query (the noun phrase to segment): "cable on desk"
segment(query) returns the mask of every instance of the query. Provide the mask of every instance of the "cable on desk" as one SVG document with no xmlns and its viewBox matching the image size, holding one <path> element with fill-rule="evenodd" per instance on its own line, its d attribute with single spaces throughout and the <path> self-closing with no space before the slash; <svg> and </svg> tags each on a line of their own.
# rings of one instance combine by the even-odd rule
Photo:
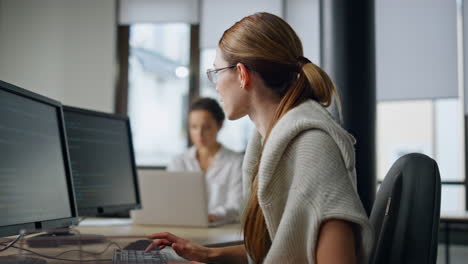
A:
<svg viewBox="0 0 468 264">
<path fill-rule="evenodd" d="M 90 255 L 94 255 L 96 256 L 101 255 L 107 251 L 110 247 L 110 246 L 114 245 L 118 248 L 121 249 L 120 245 L 115 242 L 111 241 L 112 242 L 109 242 L 105 249 L 100 252 L 94 252 L 77 249 L 72 250 L 68 250 L 60 253 L 59 254 L 54 256 L 54 257 L 58 257 L 65 254 L 72 252 L 78 252 Z"/>
<path fill-rule="evenodd" d="M 15 240 L 17 241 L 20 239 L 15 239 L 14 241 L 10 242 L 7 246 L 10 245 L 8 248 L 14 248 L 18 249 L 23 250 L 30 253 L 35 255 L 38 256 L 49 259 L 64 261 L 73 262 L 109 262 L 113 260 L 111 259 L 102 259 L 88 260 L 76 259 L 72 259 L 58 258 L 57 256 L 61 255 L 60 254 L 56 256 L 50 256 L 41 254 L 29 249 L 19 246 L 11 245 L 10 244 L 14 242 Z M 5 247 L 6 243 L 0 242 L 0 245 L 4 245 Z M 108 249 L 110 245 L 107 245 L 109 246 L 105 249 L 107 250 Z M 112 242 L 110 244 L 114 243 L 116 242 Z"/>
<path fill-rule="evenodd" d="M 14 239 L 12 241 L 5 245 L 4 243 L 0 242 L 0 243 L 5 246 L 4 247 L 0 249 L 0 252 L 4 251 L 11 247 L 13 247 L 15 243 L 16 243 L 22 238 L 25 236 L 25 231 L 23 230 L 21 230 L 19 235 Z"/>
<path fill-rule="evenodd" d="M 11 245 L 12 248 L 20 249 L 38 256 L 49 259 L 64 261 L 73 262 L 108 262 L 113 260 L 111 259 L 103 259 L 89 260 L 71 259 L 58 258 L 53 256 L 44 255 L 28 249 L 18 246 Z M 4 243 L 0 242 L 0 244 L 4 245 Z"/>
<path fill-rule="evenodd" d="M 0 245 L 3 245 L 4 247 L 0 249 L 0 252 L 7 250 L 9 248 L 14 248 L 19 249 L 44 258 L 63 261 L 74 262 L 108 262 L 113 260 L 111 259 L 103 259 L 87 260 L 77 259 L 71 259 L 59 258 L 59 256 L 72 252 L 78 252 L 90 255 L 94 255 L 96 256 L 101 255 L 107 251 L 114 244 L 117 248 L 121 249 L 120 245 L 114 241 L 110 241 L 105 248 L 105 249 L 99 252 L 94 252 L 82 250 L 82 243 L 79 243 L 79 249 L 72 250 L 68 250 L 60 253 L 54 256 L 50 256 L 41 254 L 29 249 L 23 248 L 25 247 L 15 245 L 19 240 L 26 235 L 23 229 L 18 236 L 14 239 L 8 243 L 0 242 Z M 78 229 L 70 228 L 71 231 L 77 233 L 80 238 L 81 233 Z"/>
<path fill-rule="evenodd" d="M 82 247 L 81 232 L 76 228 L 75 227 L 73 224 L 69 229 L 70 231 L 75 233 L 78 234 L 79 244 L 78 243 L 79 249 L 79 253 L 80 251 L 79 259 L 81 260 L 82 258 L 82 254 L 81 256 L 83 248 Z"/>
</svg>

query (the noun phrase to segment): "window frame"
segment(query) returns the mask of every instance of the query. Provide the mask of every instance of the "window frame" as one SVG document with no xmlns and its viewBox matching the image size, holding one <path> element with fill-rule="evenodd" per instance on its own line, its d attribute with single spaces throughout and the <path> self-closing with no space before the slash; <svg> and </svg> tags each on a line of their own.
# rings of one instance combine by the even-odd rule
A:
<svg viewBox="0 0 468 264">
<path fill-rule="evenodd" d="M 130 34 L 130 29 L 131 25 L 117 25 L 117 50 L 118 72 L 118 78 L 116 84 L 116 90 L 114 112 L 119 114 L 128 115 L 128 105 L 129 83 L 128 75 L 129 67 Z M 199 84 L 200 80 L 199 72 L 200 68 L 200 51 L 199 44 L 200 32 L 198 24 L 190 24 L 190 48 L 189 55 L 190 53 L 189 66 L 189 80 L 188 105 L 199 96 L 200 92 Z M 166 169 L 166 166 L 137 165 L 137 169 Z M 189 137 L 187 137 L 187 145 L 189 148 L 192 144 Z M 185 121 L 184 124 L 188 136 L 188 127 Z M 188 116 L 188 108 L 186 108 L 187 113 Z"/>
</svg>

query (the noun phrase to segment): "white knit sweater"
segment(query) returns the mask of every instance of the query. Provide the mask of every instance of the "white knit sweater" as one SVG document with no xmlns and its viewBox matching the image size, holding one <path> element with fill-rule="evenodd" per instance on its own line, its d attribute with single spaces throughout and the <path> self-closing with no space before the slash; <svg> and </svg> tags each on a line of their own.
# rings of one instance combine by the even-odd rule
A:
<svg viewBox="0 0 468 264">
<path fill-rule="evenodd" d="M 268 231 L 272 240 L 272 244 L 263 264 L 276 263 L 315 263 L 315 250 L 318 233 L 321 223 L 328 219 L 340 219 L 355 223 L 356 244 L 358 263 L 367 263 L 373 244 L 373 233 L 367 217 L 356 190 L 354 138 L 338 125 L 324 108 L 314 101 L 308 101 L 287 112 L 274 127 L 264 148 L 258 174 L 259 179 L 258 200 L 264 214 Z M 257 132 L 251 139 L 247 148 L 243 166 L 243 180 L 245 195 L 249 193 L 254 170 L 258 160 L 262 137 Z"/>
</svg>

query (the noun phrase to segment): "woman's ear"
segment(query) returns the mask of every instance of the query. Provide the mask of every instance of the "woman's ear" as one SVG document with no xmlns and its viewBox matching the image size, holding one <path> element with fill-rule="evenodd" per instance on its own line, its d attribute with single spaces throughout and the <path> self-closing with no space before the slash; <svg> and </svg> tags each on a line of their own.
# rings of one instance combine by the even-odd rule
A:
<svg viewBox="0 0 468 264">
<path fill-rule="evenodd" d="M 251 73 L 244 64 L 240 63 L 239 62 L 236 66 L 237 71 L 239 72 L 239 76 L 240 86 L 243 88 L 248 87 L 248 86 L 250 83 L 251 77 Z"/>
</svg>

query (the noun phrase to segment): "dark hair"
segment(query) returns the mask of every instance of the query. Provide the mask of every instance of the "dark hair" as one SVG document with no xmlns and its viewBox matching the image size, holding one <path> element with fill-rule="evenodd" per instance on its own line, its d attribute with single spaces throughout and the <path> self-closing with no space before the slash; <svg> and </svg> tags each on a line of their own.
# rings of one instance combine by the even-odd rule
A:
<svg viewBox="0 0 468 264">
<path fill-rule="evenodd" d="M 189 113 L 196 110 L 203 110 L 207 111 L 212 114 L 213 117 L 217 124 L 221 127 L 225 118 L 225 116 L 224 112 L 216 100 L 215 100 L 211 98 L 204 97 L 206 98 L 199 98 L 194 101 L 193 102 L 190 107 L 189 112 Z"/>
</svg>

